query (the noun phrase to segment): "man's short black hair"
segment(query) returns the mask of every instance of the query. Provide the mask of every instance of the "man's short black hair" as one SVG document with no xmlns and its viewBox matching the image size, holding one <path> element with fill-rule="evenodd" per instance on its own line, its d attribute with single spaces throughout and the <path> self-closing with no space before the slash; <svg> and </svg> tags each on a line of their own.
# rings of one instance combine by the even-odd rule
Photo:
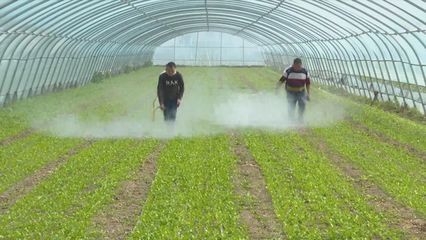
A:
<svg viewBox="0 0 426 240">
<path fill-rule="evenodd" d="M 174 62 L 170 62 L 166 64 L 166 67 L 171 68 L 176 68 L 176 64 Z"/>
<path fill-rule="evenodd" d="M 295 58 L 293 62 L 293 64 L 302 64 L 302 60 L 299 58 Z"/>
</svg>

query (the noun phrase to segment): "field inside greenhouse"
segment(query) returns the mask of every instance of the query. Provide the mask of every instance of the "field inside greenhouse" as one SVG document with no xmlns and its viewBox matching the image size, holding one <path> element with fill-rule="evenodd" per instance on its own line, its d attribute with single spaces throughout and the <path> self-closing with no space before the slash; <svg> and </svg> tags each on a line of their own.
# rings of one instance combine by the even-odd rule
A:
<svg viewBox="0 0 426 240">
<path fill-rule="evenodd" d="M 29 98 L 0 109 L 0 239 L 293 239 L 426 239 L 426 126 L 379 109 L 328 93 L 313 82 L 311 100 L 308 104 L 304 125 L 288 120 L 285 91 L 275 93 L 274 88 L 280 74 L 267 68 L 253 67 L 177 67 L 185 79 L 185 94 L 174 125 L 165 123 L 155 101 L 158 76 L 164 67 L 149 67 L 81 87 Z"/>
</svg>

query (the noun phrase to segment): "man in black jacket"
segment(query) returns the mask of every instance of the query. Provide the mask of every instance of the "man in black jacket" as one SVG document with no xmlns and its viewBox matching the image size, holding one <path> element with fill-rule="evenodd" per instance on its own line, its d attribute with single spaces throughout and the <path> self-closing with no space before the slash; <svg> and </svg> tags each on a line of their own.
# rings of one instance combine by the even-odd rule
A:
<svg viewBox="0 0 426 240">
<path fill-rule="evenodd" d="M 166 66 L 165 72 L 160 75 L 157 88 L 157 93 L 160 104 L 160 108 L 163 110 L 164 116 L 165 121 L 175 121 L 176 117 L 177 108 L 180 106 L 182 99 L 184 91 L 184 83 L 182 75 L 176 71 L 176 64 L 173 62 L 169 62 Z"/>
</svg>

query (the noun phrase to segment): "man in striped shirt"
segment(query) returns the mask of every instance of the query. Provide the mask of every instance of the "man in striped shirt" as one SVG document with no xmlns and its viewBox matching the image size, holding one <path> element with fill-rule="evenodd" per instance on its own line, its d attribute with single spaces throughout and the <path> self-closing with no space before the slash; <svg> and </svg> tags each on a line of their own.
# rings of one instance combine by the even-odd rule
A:
<svg viewBox="0 0 426 240">
<path fill-rule="evenodd" d="M 306 69 L 302 67 L 302 62 L 300 58 L 295 58 L 292 65 L 285 69 L 282 76 L 278 82 L 276 88 L 277 90 L 284 82 L 287 95 L 288 104 L 289 110 L 289 117 L 294 120 L 294 115 L 296 104 L 298 104 L 298 120 L 303 123 L 303 116 L 305 109 L 306 101 L 310 101 L 310 80 L 309 75 Z"/>
</svg>

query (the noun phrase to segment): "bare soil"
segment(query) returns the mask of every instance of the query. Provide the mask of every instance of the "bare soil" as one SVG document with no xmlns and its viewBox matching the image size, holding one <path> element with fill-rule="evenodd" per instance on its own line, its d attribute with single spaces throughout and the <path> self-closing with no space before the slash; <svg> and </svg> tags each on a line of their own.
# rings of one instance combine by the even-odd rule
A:
<svg viewBox="0 0 426 240">
<path fill-rule="evenodd" d="M 6 211 L 18 200 L 22 197 L 28 193 L 41 182 L 48 177 L 67 162 L 71 157 L 75 155 L 82 150 L 91 146 L 94 141 L 88 140 L 80 144 L 69 150 L 66 154 L 55 160 L 50 162 L 46 165 L 30 176 L 27 177 L 21 181 L 16 184 L 8 190 L 0 195 L 0 214 Z"/>
<path fill-rule="evenodd" d="M 232 149 L 234 153 L 238 158 L 236 173 L 233 178 L 236 193 L 239 199 L 241 210 L 240 217 L 243 224 L 247 227 L 250 239 L 285 239 L 285 236 L 283 232 L 283 227 L 280 223 L 274 211 L 272 199 L 267 189 L 264 177 L 259 166 L 247 147 L 242 140 L 238 133 L 231 133 Z"/>
<path fill-rule="evenodd" d="M 2 140 L 0 140 L 0 146 L 4 146 L 12 143 L 25 138 L 31 135 L 31 134 L 35 131 L 31 129 L 27 129 L 15 135 L 11 136 L 8 137 Z"/>
<path fill-rule="evenodd" d="M 143 204 L 146 200 L 151 186 L 157 171 L 157 159 L 167 143 L 161 142 L 154 151 L 150 154 L 137 171 L 137 173 L 129 180 L 122 183 L 114 197 L 113 202 L 101 213 L 96 216 L 93 220 L 95 228 L 102 230 L 105 239 L 125 239 L 133 229 L 142 213 L 143 209 Z"/>
<path fill-rule="evenodd" d="M 426 161 L 426 153 L 408 144 L 402 143 L 376 130 L 369 128 L 361 123 L 355 121 L 350 119 L 349 122 L 356 128 L 379 140 L 379 141 L 388 143 L 394 146 L 399 149 L 404 149 L 410 153 L 423 160 Z"/>
<path fill-rule="evenodd" d="M 301 135 L 306 137 L 311 144 L 324 153 L 327 158 L 339 169 L 347 176 L 351 179 L 355 188 L 368 198 L 369 204 L 373 206 L 378 211 L 390 214 L 395 217 L 393 218 L 391 223 L 392 227 L 398 228 L 404 231 L 410 238 L 417 239 L 425 239 L 426 233 L 426 220 L 418 213 L 414 210 L 403 205 L 397 202 L 378 186 L 369 180 L 363 177 L 364 173 L 341 156 L 329 149 L 325 141 L 309 130 L 305 130 Z"/>
</svg>

